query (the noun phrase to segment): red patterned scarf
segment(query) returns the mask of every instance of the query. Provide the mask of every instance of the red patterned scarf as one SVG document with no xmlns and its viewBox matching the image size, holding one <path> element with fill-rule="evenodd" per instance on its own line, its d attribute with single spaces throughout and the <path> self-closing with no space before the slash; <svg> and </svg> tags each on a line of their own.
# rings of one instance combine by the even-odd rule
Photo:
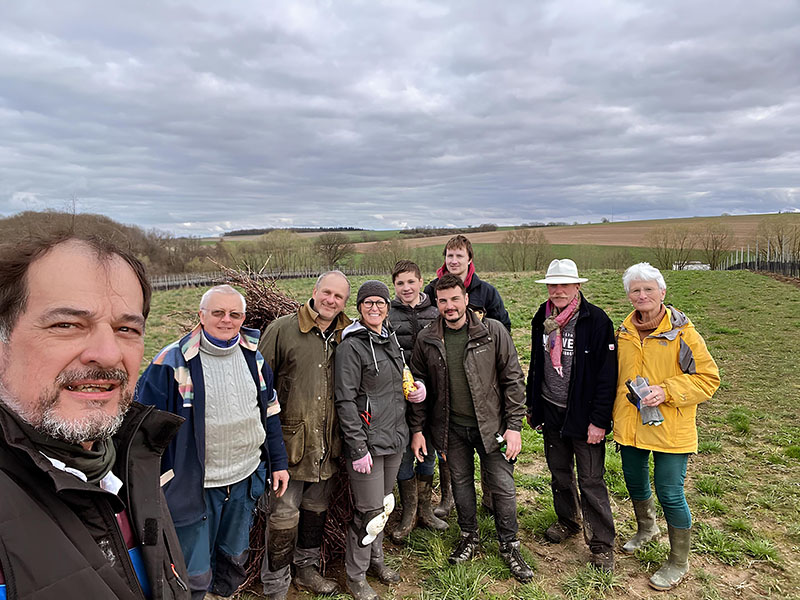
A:
<svg viewBox="0 0 800 600">
<path fill-rule="evenodd" d="M 563 370 L 561 358 L 562 354 L 562 341 L 561 328 L 571 319 L 578 307 L 580 302 L 580 294 L 577 294 L 569 304 L 559 312 L 550 300 L 547 301 L 545 311 L 546 317 L 543 324 L 545 333 L 549 336 L 548 341 L 549 351 L 553 367 L 560 376 L 563 377 Z"/>
</svg>

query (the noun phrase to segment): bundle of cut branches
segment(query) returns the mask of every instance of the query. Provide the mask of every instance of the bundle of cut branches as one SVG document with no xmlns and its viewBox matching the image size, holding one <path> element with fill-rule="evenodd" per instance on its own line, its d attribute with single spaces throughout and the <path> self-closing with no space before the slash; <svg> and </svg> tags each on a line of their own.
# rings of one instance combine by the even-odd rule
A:
<svg viewBox="0 0 800 600">
<path fill-rule="evenodd" d="M 268 324 L 278 317 L 296 312 L 300 305 L 297 301 L 290 298 L 277 288 L 276 279 L 270 275 L 263 274 L 267 264 L 266 262 L 258 272 L 249 266 L 243 266 L 239 268 L 231 268 L 212 260 L 223 273 L 224 282 L 242 289 L 247 302 L 247 314 L 244 325 L 251 328 L 257 329 L 263 332 Z"/>
</svg>

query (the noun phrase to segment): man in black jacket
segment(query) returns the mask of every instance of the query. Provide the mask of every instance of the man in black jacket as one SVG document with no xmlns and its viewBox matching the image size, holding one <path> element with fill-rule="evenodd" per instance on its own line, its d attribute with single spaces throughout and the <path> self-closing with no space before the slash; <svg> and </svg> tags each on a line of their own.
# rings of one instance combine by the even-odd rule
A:
<svg viewBox="0 0 800 600">
<path fill-rule="evenodd" d="M 529 424 L 544 433 L 545 455 L 552 478 L 551 484 L 557 521 L 547 529 L 545 536 L 550 542 L 559 543 L 581 531 L 578 516 L 578 499 L 574 471 L 577 466 L 584 536 L 592 554 L 591 564 L 609 571 L 613 570 L 614 524 L 604 477 L 605 437 L 611 426 L 611 416 L 616 391 L 617 363 L 613 324 L 602 310 L 586 301 L 580 291 L 581 284 L 588 279 L 579 277 L 575 263 L 569 259 L 551 261 L 545 279 L 536 282 L 547 284 L 549 300 L 541 305 L 532 322 L 532 341 L 531 360 L 526 392 Z"/>
<path fill-rule="evenodd" d="M 143 352 L 144 327 L 152 292 L 141 263 L 133 256 L 101 239 L 52 234 L 42 239 L 0 248 L 0 499 L 0 597 L 34 599 L 118 598 L 128 600 L 189 599 L 185 565 L 161 488 L 159 459 L 183 419 L 131 402 Z"/>
</svg>

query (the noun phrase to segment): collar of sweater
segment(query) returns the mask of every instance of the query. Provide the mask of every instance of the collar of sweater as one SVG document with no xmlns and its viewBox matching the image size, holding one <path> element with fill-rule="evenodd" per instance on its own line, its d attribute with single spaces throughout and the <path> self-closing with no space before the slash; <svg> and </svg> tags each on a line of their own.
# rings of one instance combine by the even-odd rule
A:
<svg viewBox="0 0 800 600">
<path fill-rule="evenodd" d="M 205 354 L 213 356 L 228 356 L 234 353 L 238 350 L 239 346 L 236 342 L 232 343 L 230 346 L 222 347 L 213 342 L 213 338 L 204 331 L 200 341 L 200 351 Z M 238 334 L 236 339 L 238 342 Z"/>
</svg>

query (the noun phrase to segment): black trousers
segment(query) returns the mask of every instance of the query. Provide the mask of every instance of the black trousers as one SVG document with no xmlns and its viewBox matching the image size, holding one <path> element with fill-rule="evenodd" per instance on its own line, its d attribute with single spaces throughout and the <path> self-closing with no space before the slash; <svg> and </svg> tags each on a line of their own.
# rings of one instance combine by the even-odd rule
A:
<svg viewBox="0 0 800 600">
<path fill-rule="evenodd" d="M 546 402 L 545 412 L 544 437 L 545 455 L 550 472 L 555 512 L 563 525 L 576 532 L 582 528 L 578 520 L 578 510 L 579 504 L 583 520 L 584 539 L 593 553 L 612 551 L 614 542 L 615 529 L 606 485 L 604 479 L 605 443 L 589 444 L 585 441 L 561 436 L 560 431 L 563 426 L 566 411 Z M 577 466 L 577 488 L 575 475 Z"/>
</svg>

